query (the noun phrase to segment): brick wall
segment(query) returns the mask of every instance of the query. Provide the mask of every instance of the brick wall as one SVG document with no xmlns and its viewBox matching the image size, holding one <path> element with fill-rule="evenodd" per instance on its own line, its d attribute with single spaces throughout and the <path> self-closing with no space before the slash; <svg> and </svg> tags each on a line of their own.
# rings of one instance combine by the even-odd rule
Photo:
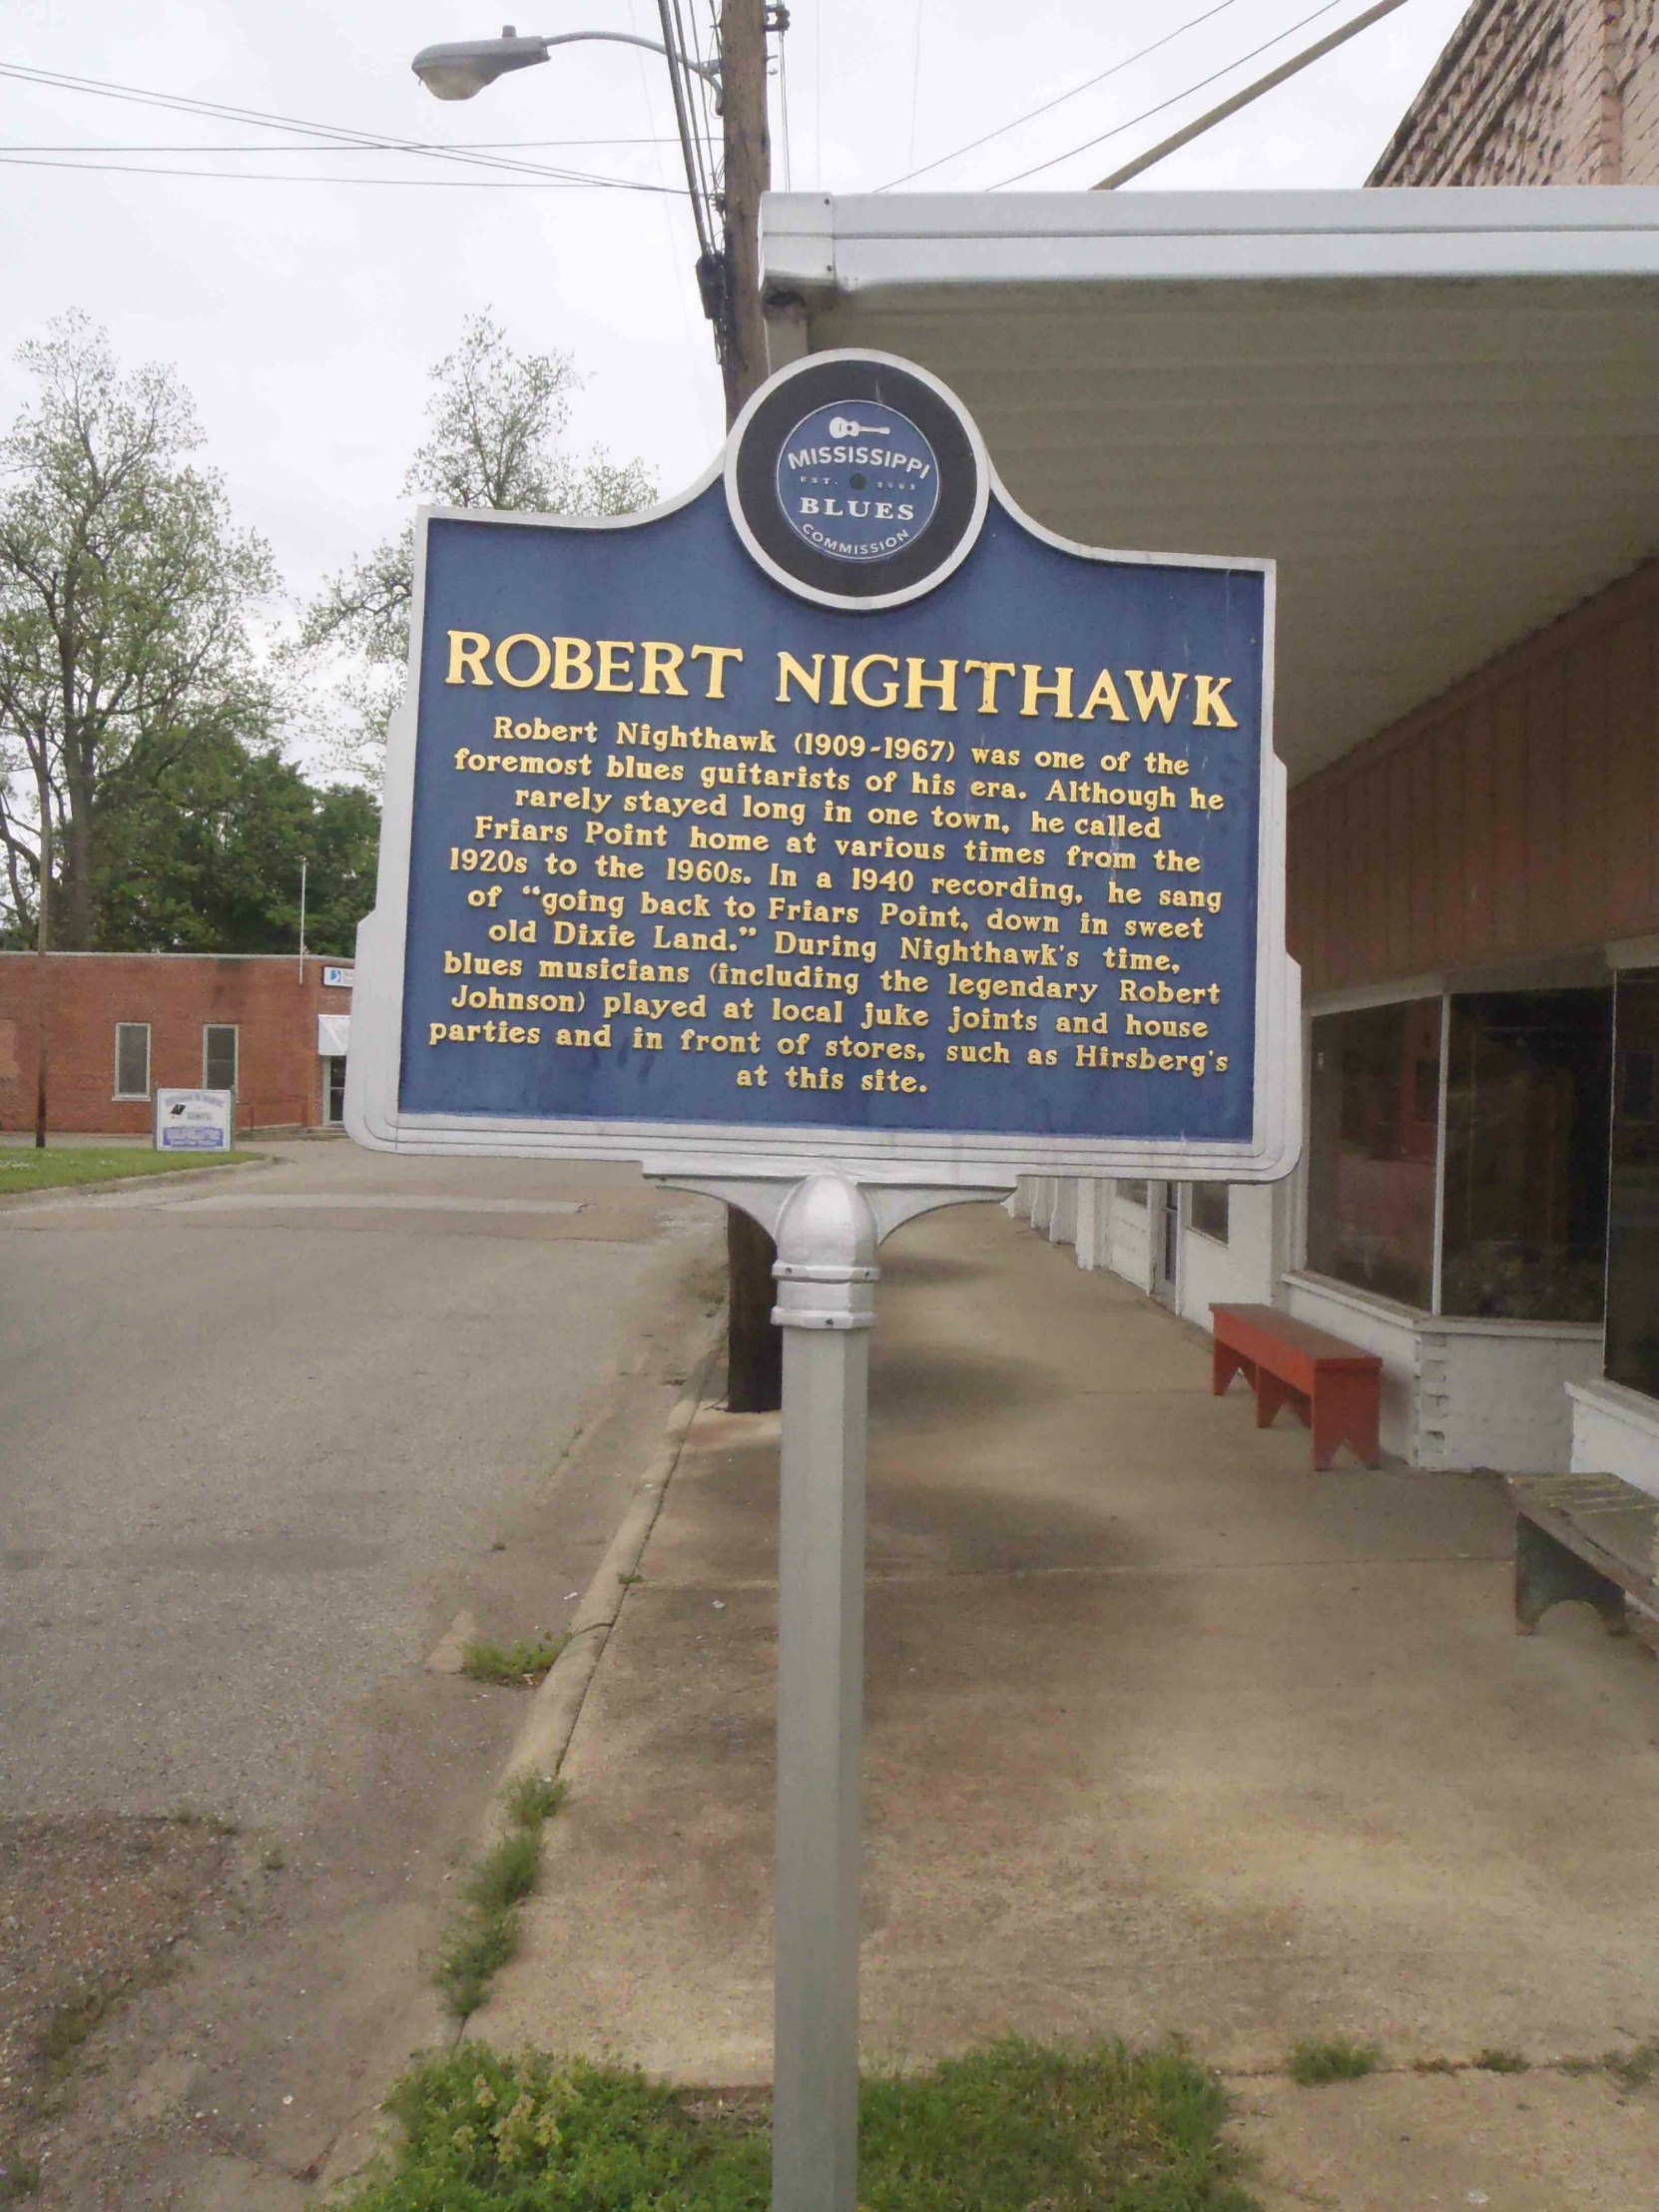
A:
<svg viewBox="0 0 1659 2212">
<path fill-rule="evenodd" d="M 208 1024 L 233 1024 L 239 1029 L 238 1113 L 240 1127 L 311 1127 L 323 1121 L 322 1064 L 317 1052 L 317 1014 L 350 1012 L 350 992 L 322 986 L 322 961 L 306 959 L 302 979 L 294 956 L 220 958 L 192 954 L 52 954 L 46 962 L 49 1125 L 59 1132 L 145 1133 L 151 1125 L 147 1102 L 115 1100 L 115 1033 L 118 1022 L 149 1023 L 151 1030 L 151 1084 L 155 1087 L 199 1087 L 203 1081 L 203 1029 Z M 31 953 L 0 953 L 0 1131 L 32 1129 L 35 1113 L 41 965 Z"/>
<path fill-rule="evenodd" d="M 1371 175 L 1372 185 L 1605 185 L 1659 183 L 1659 0 L 1474 0 Z"/>
</svg>

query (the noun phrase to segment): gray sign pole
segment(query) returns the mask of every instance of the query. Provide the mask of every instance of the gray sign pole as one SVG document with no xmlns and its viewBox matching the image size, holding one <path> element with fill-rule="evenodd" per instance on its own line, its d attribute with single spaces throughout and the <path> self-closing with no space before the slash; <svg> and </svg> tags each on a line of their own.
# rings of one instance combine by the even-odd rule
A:
<svg viewBox="0 0 1659 2212">
<path fill-rule="evenodd" d="M 784 1334 L 780 1551 L 773 2195 L 774 2212 L 854 2212 L 856 2200 L 861 1726 L 868 1333 L 874 1321 L 877 1225 L 861 1190 L 845 1177 L 822 1173 L 792 1190 L 779 1215 L 776 1319 Z"/>
</svg>

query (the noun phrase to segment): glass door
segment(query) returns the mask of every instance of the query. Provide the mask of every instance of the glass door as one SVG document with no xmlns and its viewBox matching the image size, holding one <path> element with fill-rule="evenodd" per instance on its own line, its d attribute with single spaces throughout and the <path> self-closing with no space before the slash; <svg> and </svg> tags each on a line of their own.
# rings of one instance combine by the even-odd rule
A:
<svg viewBox="0 0 1659 2212">
<path fill-rule="evenodd" d="M 1180 1224 L 1180 1184 L 1172 1182 L 1151 1185 L 1153 1203 L 1150 1226 L 1152 1241 L 1152 1296 L 1161 1303 L 1173 1309 L 1177 1302 Z"/>
</svg>

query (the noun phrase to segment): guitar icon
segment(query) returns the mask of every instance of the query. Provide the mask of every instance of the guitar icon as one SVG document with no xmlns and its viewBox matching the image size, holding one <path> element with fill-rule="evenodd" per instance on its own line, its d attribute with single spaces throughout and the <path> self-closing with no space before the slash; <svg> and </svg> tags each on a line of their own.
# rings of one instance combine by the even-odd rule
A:
<svg viewBox="0 0 1659 2212">
<path fill-rule="evenodd" d="M 833 415 L 829 424 L 829 435 L 837 440 L 859 436 L 884 437 L 892 435 L 889 427 L 866 425 L 839 415 Z"/>
</svg>

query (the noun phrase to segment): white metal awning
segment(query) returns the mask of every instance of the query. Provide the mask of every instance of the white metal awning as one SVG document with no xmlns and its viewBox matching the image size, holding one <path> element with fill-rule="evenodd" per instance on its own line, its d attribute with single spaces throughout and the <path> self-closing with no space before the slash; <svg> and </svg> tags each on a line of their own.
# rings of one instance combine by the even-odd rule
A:
<svg viewBox="0 0 1659 2212">
<path fill-rule="evenodd" d="M 1084 542 L 1144 550 L 1276 557 L 1280 572 L 1278 748 L 1300 779 L 1659 549 L 1659 190 L 1441 188 L 1321 193 L 769 197 L 763 208 L 763 259 L 776 362 L 845 344 L 911 357 L 947 380 L 976 414 L 1008 492 L 1040 522 Z"/>
<path fill-rule="evenodd" d="M 343 1056 L 348 1052 L 350 1021 L 349 1014 L 332 1014 L 318 1013 L 317 1018 L 317 1054 L 324 1057 Z"/>
</svg>

